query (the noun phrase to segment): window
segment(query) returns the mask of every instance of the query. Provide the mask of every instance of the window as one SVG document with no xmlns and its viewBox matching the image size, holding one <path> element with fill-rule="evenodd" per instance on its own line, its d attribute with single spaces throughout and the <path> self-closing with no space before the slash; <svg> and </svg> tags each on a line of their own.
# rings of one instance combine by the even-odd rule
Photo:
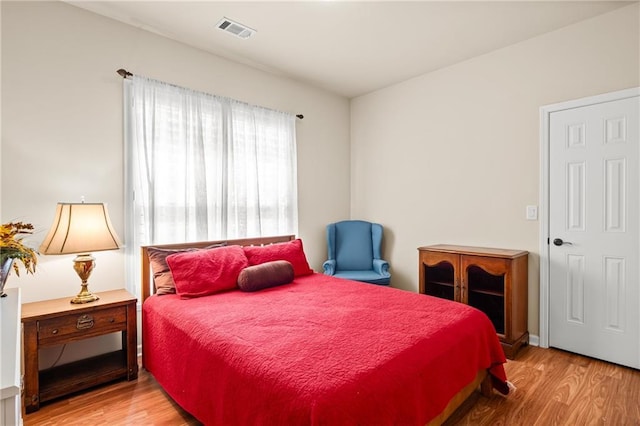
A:
<svg viewBox="0 0 640 426">
<path fill-rule="evenodd" d="M 174 86 L 135 75 L 131 81 L 125 81 L 125 143 L 126 161 L 125 194 L 127 265 L 128 283 L 138 283 L 139 247 L 143 245 L 289 234 L 297 234 L 297 190 L 295 116 L 288 114 Z M 131 288 L 131 292 L 138 293 L 137 288 Z"/>
</svg>

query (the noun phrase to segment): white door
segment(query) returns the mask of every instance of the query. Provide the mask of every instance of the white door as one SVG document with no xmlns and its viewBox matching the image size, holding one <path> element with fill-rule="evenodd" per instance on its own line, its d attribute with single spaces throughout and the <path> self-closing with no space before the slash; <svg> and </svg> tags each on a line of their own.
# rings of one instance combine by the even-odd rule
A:
<svg viewBox="0 0 640 426">
<path fill-rule="evenodd" d="M 558 348 L 640 369 L 640 277 L 639 273 L 640 247 L 640 212 L 639 135 L 640 97 L 634 97 L 563 110 L 551 113 L 549 126 L 549 345 Z"/>
</svg>

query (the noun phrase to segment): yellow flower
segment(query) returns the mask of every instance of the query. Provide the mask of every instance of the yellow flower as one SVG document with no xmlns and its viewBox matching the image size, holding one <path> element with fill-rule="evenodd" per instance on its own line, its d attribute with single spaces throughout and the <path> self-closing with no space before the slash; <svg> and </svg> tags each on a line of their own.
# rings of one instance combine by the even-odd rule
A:
<svg viewBox="0 0 640 426">
<path fill-rule="evenodd" d="M 37 252 L 33 249 L 23 244 L 23 237 L 19 236 L 24 235 L 33 234 L 33 225 L 20 222 L 13 222 L 0 225 L 0 266 L 8 259 L 18 259 L 23 265 L 27 273 L 35 273 L 37 262 Z M 19 276 L 19 272 L 18 262 L 13 262 L 13 268 L 17 276 Z"/>
</svg>

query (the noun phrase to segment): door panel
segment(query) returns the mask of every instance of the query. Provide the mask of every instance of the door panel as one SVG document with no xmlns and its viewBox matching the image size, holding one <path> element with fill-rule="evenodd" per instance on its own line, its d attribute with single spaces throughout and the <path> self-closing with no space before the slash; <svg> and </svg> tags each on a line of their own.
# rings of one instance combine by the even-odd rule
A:
<svg viewBox="0 0 640 426">
<path fill-rule="evenodd" d="M 585 260 L 585 256 L 568 254 L 567 257 L 567 305 L 566 309 L 567 313 L 567 320 L 575 323 L 584 324 L 584 304 Z"/>
<path fill-rule="evenodd" d="M 551 242 L 559 238 L 565 243 L 550 244 L 549 342 L 551 346 L 633 367 L 640 368 L 640 300 L 638 263 L 640 259 L 640 220 L 639 133 L 640 97 L 601 103 L 550 113 L 550 130 L 549 230 Z"/>
</svg>

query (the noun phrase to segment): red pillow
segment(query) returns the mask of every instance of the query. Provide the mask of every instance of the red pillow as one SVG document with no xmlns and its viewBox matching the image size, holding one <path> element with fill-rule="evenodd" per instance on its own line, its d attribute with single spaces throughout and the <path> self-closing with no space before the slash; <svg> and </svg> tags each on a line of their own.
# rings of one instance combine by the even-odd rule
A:
<svg viewBox="0 0 640 426">
<path fill-rule="evenodd" d="M 302 242 L 299 238 L 293 241 L 262 246 L 247 246 L 243 247 L 245 253 L 250 265 L 256 265 L 272 261 L 281 260 L 285 260 L 292 263 L 295 277 L 312 274 L 314 271 L 310 268 L 304 252 Z"/>
<path fill-rule="evenodd" d="M 176 293 L 184 298 L 200 297 L 236 288 L 238 276 L 243 269 L 248 266 L 248 261 L 241 246 L 234 245 L 190 252 L 177 253 L 167 256 L 166 261 L 170 268 L 176 287 Z"/>
<path fill-rule="evenodd" d="M 175 294 L 175 284 L 169 267 L 166 261 L 166 257 L 172 254 L 182 252 L 200 250 L 197 248 L 171 249 L 163 249 L 155 247 L 148 247 L 148 255 L 149 261 L 153 275 L 153 279 L 156 295 Z M 216 247 L 226 246 L 226 243 L 219 243 L 203 248 L 208 249 Z"/>
</svg>

